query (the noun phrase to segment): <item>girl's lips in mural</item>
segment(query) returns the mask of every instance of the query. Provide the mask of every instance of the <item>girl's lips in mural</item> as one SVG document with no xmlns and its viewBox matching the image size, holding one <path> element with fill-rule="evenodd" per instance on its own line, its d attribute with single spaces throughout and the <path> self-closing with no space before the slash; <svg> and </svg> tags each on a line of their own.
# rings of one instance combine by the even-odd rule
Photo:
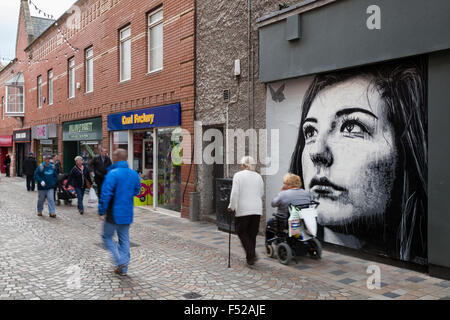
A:
<svg viewBox="0 0 450 320">
<path fill-rule="evenodd" d="M 339 186 L 333 183 L 326 177 L 314 177 L 311 181 L 309 187 L 310 187 L 310 191 L 314 193 L 318 198 L 328 198 L 332 200 L 337 200 L 338 197 L 348 190 L 343 187 Z"/>
</svg>

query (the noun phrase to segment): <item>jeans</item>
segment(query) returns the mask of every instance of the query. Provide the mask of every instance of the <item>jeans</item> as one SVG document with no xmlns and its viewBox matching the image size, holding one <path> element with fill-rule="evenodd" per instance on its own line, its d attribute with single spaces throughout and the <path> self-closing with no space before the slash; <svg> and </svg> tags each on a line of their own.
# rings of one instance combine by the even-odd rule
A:
<svg viewBox="0 0 450 320">
<path fill-rule="evenodd" d="M 48 208 L 50 214 L 54 214 L 55 212 L 54 193 L 54 189 L 50 189 L 46 190 L 38 190 L 38 196 L 37 211 L 42 214 L 45 199 L 47 199 Z"/>
<path fill-rule="evenodd" d="M 104 242 L 105 247 L 111 252 L 113 259 L 114 263 L 118 266 L 124 265 L 122 271 L 126 274 L 128 270 L 128 266 L 130 259 L 130 243 L 129 232 L 130 224 L 120 225 L 112 223 L 105 221 L 104 224 L 103 233 L 102 237 Z M 113 236 L 117 231 L 118 243 L 113 240 Z"/>
<path fill-rule="evenodd" d="M 26 175 L 26 182 L 27 190 L 30 191 L 34 191 L 35 189 L 35 184 L 34 175 Z"/>
<path fill-rule="evenodd" d="M 256 238 L 258 233 L 261 215 L 248 215 L 248 216 L 236 217 L 235 220 L 235 224 L 236 232 L 246 253 L 246 258 L 247 262 L 254 260 L 256 256 L 255 248 L 256 246 Z"/>
<path fill-rule="evenodd" d="M 80 212 L 84 211 L 83 201 L 85 190 L 85 188 L 75 188 L 76 193 L 78 200 L 78 209 Z"/>
</svg>

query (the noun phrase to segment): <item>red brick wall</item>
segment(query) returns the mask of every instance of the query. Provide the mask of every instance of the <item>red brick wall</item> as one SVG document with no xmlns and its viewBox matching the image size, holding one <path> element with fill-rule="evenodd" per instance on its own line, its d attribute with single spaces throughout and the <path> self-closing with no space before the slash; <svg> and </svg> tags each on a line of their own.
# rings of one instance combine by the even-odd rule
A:
<svg viewBox="0 0 450 320">
<path fill-rule="evenodd" d="M 182 127 L 193 133 L 194 83 L 194 0 L 80 0 L 75 4 L 81 8 L 82 17 L 81 30 L 66 33 L 67 16 L 58 20 L 58 26 L 53 26 L 27 49 L 27 53 L 33 56 L 32 64 L 27 66 L 25 77 L 26 112 L 24 122 L 25 128 L 43 124 L 59 123 L 59 152 L 62 153 L 62 123 L 99 116 L 103 116 L 103 145 L 109 149 L 109 136 L 106 126 L 107 114 L 179 102 L 182 109 Z M 164 63 L 162 71 L 147 75 L 147 12 L 161 5 L 164 11 Z M 132 63 L 131 80 L 119 84 L 119 67 L 118 30 L 126 24 L 131 24 L 132 43 L 131 48 Z M 94 53 L 94 92 L 85 94 L 84 50 L 93 45 Z M 182 165 L 182 192 L 187 182 L 188 186 L 182 208 L 182 216 L 188 216 L 189 197 L 188 193 L 194 190 L 194 166 L 188 182 L 189 165 Z M 76 72 L 76 82 L 80 83 L 82 89 L 75 91 L 75 98 L 68 100 L 68 58 L 75 56 Z M 48 105 L 47 82 L 47 71 L 53 68 L 53 106 Z M 65 33 L 70 43 L 81 50 L 77 53 L 73 52 L 68 45 L 56 41 L 58 27 Z M 37 78 L 42 75 L 42 95 L 47 99 L 40 110 L 37 106 Z"/>
</svg>

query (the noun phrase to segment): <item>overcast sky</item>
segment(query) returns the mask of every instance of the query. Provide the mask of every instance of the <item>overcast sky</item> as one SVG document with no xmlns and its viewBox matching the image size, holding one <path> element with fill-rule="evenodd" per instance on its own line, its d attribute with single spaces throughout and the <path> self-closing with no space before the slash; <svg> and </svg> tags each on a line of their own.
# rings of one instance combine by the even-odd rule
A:
<svg viewBox="0 0 450 320">
<path fill-rule="evenodd" d="M 15 48 L 17 27 L 20 4 L 20 0 L 0 0 L 0 59 L 7 58 L 12 60 L 15 56 Z M 40 9 L 48 14 L 52 15 L 56 18 L 60 17 L 63 13 L 71 7 L 75 0 L 32 0 L 38 7 Z M 35 10 L 34 6 L 30 5 L 30 12 L 32 16 L 40 16 L 44 17 L 44 15 L 39 15 L 39 12 Z M 3 65 L 9 61 L 2 61 Z"/>
</svg>

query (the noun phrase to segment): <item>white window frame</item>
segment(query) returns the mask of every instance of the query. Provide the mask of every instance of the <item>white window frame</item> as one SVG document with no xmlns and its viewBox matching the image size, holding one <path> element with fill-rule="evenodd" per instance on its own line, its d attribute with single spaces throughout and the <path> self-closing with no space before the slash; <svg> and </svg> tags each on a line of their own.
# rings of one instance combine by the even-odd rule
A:
<svg viewBox="0 0 450 320">
<path fill-rule="evenodd" d="M 5 86 L 5 110 L 5 114 L 11 116 L 11 114 L 15 115 L 17 114 L 24 115 L 25 113 L 25 90 L 24 86 L 11 86 L 13 87 L 18 88 L 22 88 L 22 112 L 18 111 L 12 112 L 10 109 L 10 105 L 8 102 L 9 92 L 9 88 L 10 86 Z"/>
<path fill-rule="evenodd" d="M 129 26 L 122 28 L 119 32 L 119 60 L 120 58 L 119 65 L 119 76 L 120 82 L 127 81 L 131 79 L 131 59 L 132 55 L 131 44 L 131 26 Z M 123 48 L 126 42 L 128 42 L 129 40 L 129 68 L 128 73 L 129 71 L 129 75 L 126 79 L 123 75 L 124 71 L 123 54 L 124 48 Z M 129 35 L 125 37 L 124 33 L 129 30 Z"/>
<path fill-rule="evenodd" d="M 37 78 L 37 104 L 38 108 L 42 108 L 42 75 L 39 75 Z"/>
<path fill-rule="evenodd" d="M 5 118 L 5 98 L 3 95 L 1 99 L 2 111 L 2 120 L 6 119 Z"/>
<path fill-rule="evenodd" d="M 50 69 L 47 74 L 48 80 L 48 103 L 49 105 L 53 105 L 53 69 Z"/>
<path fill-rule="evenodd" d="M 85 71 L 85 79 L 86 93 L 88 93 L 93 92 L 94 88 L 94 64 L 93 66 L 94 59 L 93 61 L 94 56 L 93 47 L 91 47 L 86 50 L 85 55 L 85 62 L 86 66 Z"/>
<path fill-rule="evenodd" d="M 68 60 L 68 98 L 70 99 L 75 97 L 75 58 L 73 57 Z"/>
<path fill-rule="evenodd" d="M 163 8 L 160 8 L 148 14 L 148 69 L 148 73 L 151 73 L 159 71 L 163 69 L 164 56 L 164 52 L 163 48 L 164 40 L 163 41 L 164 36 L 163 19 L 164 17 L 163 12 Z M 152 58 L 151 39 L 151 33 L 152 29 L 153 29 L 160 26 L 161 25 L 162 30 L 161 51 L 162 51 L 161 58 L 161 67 L 155 68 L 152 67 L 151 56 Z M 151 22 L 151 17 L 159 13 L 163 14 L 162 15 L 161 18 L 155 21 Z"/>
</svg>

